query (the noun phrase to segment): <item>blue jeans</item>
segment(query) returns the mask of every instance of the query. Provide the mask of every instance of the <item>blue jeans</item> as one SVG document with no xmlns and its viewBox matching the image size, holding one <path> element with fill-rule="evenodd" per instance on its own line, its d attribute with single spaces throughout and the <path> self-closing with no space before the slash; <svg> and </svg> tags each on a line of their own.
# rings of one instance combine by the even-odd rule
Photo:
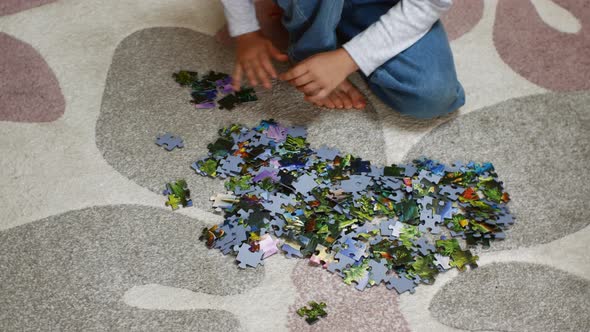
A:
<svg viewBox="0 0 590 332">
<path fill-rule="evenodd" d="M 368 76 L 362 75 L 373 92 L 388 105 L 399 112 L 413 117 L 426 119 L 450 113 L 465 104 L 465 97 L 463 88 L 457 79 L 453 58 L 446 33 L 439 20 L 432 27 L 428 33 L 410 47 L 384 63 Z M 335 49 L 352 38 L 375 22 L 400 0 L 277 0 L 278 5 L 284 10 L 282 23 L 289 32 L 290 38 L 289 57 L 296 61 L 300 61 L 314 54 Z"/>
</svg>

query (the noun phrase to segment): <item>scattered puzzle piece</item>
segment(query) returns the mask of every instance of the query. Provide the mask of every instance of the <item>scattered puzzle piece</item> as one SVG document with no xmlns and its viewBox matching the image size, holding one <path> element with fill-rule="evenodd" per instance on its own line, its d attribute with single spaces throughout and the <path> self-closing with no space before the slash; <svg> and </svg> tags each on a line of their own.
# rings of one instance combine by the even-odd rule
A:
<svg viewBox="0 0 590 332">
<path fill-rule="evenodd" d="M 157 136 L 156 140 L 156 144 L 159 146 L 163 146 L 166 150 L 171 151 L 176 148 L 183 148 L 184 146 L 182 138 L 173 134 L 169 133 L 164 133 L 166 134 Z"/>
<path fill-rule="evenodd" d="M 166 188 L 163 192 L 168 198 L 166 205 L 171 207 L 174 210 L 178 209 L 179 206 L 188 207 L 193 206 L 192 201 L 190 198 L 190 191 L 185 180 L 178 180 L 175 182 L 166 184 Z"/>
<path fill-rule="evenodd" d="M 327 305 L 323 302 L 318 303 L 314 301 L 312 301 L 307 304 L 311 307 L 307 309 L 307 306 L 302 307 L 297 310 L 297 314 L 301 317 L 305 317 L 306 322 L 311 325 L 315 323 L 322 317 L 326 317 L 327 313 L 325 309 Z"/>
</svg>

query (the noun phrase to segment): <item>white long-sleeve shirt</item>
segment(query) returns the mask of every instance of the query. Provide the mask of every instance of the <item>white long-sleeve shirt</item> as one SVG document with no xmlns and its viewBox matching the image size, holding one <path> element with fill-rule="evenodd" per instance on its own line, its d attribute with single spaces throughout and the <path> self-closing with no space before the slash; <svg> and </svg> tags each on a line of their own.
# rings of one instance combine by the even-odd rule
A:
<svg viewBox="0 0 590 332">
<path fill-rule="evenodd" d="M 432 26 L 452 5 L 452 0 L 402 0 L 394 6 L 377 21 L 346 43 L 343 46 L 366 76 L 371 74 L 376 68 L 414 44 L 428 32 Z M 231 36 L 236 36 L 261 29 L 256 17 L 255 7 L 252 0 L 221 0 L 223 4 L 225 13 L 228 23 L 229 31 Z"/>
</svg>

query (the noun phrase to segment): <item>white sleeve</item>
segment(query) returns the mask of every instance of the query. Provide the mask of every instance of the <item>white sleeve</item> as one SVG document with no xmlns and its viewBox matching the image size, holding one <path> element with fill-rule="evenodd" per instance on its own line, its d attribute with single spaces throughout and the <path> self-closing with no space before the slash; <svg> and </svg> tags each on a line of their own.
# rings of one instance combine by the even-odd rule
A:
<svg viewBox="0 0 590 332">
<path fill-rule="evenodd" d="M 243 34 L 259 30 L 260 28 L 259 23 L 256 16 L 256 12 L 253 0 L 221 0 L 228 25 L 230 36 L 234 37 Z"/>
<path fill-rule="evenodd" d="M 393 7 L 378 20 L 362 32 L 343 45 L 344 49 L 348 52 L 364 74 L 368 76 L 378 67 L 412 45 L 425 35 L 444 12 L 452 6 L 452 0 L 402 0 Z"/>
</svg>

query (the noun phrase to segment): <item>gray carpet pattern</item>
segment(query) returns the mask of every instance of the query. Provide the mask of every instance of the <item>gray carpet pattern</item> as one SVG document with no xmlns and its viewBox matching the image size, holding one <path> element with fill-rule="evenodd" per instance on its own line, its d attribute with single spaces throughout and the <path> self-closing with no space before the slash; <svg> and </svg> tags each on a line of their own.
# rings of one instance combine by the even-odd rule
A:
<svg viewBox="0 0 590 332">
<path fill-rule="evenodd" d="M 309 140 L 314 147 L 326 144 L 337 147 L 343 151 L 380 163 L 385 162 L 383 136 L 376 113 L 370 105 L 365 111 L 347 110 L 323 110 L 309 106 L 296 91 L 289 89 L 283 84 L 276 84 L 274 90 L 269 91 L 259 90 L 259 101 L 243 104 L 231 111 L 215 109 L 211 110 L 196 110 L 190 102 L 190 91 L 177 85 L 171 77 L 172 73 L 181 69 L 187 69 L 203 72 L 212 70 L 230 73 L 233 60 L 232 50 L 217 43 L 214 38 L 184 28 L 151 28 L 136 32 L 124 39 L 116 49 L 108 75 L 99 118 L 96 127 L 96 144 L 109 164 L 123 175 L 155 192 L 161 192 L 166 182 L 181 178 L 186 178 L 196 207 L 207 209 L 211 207 L 209 198 L 216 193 L 223 192 L 223 181 L 204 178 L 195 174 L 190 165 L 199 158 L 206 156 L 208 144 L 216 139 L 218 129 L 235 122 L 251 126 L 255 125 L 262 119 L 272 118 L 286 125 L 300 124 L 309 127 Z M 184 139 L 185 148 L 169 152 L 154 144 L 157 134 L 171 131 Z"/>
<path fill-rule="evenodd" d="M 204 224 L 194 219 L 157 208 L 132 205 L 120 205 L 88 208 L 69 212 L 0 232 L 0 331 L 23 331 L 42 330 L 48 326 L 57 331 L 190 331 L 234 331 L 240 328 L 238 320 L 230 313 L 218 310 L 167 311 L 144 310 L 127 306 L 122 300 L 124 293 L 134 286 L 153 283 L 216 295 L 238 294 L 259 285 L 264 276 L 264 268 L 240 270 L 235 266 L 234 257 L 220 255 L 218 251 L 208 249 L 197 239 Z"/>
<path fill-rule="evenodd" d="M 560 270 L 537 264 L 511 262 L 490 264 L 460 275 L 442 288 L 435 296 L 429 309 L 438 320 L 447 325 L 465 330 L 506 331 L 590 331 L 590 321 L 587 316 L 590 311 L 590 282 Z"/>
<path fill-rule="evenodd" d="M 426 156 L 446 162 L 463 161 L 492 162 L 512 199 L 509 206 L 516 218 L 516 225 L 508 232 L 506 240 L 493 243 L 492 250 L 534 245 L 551 241 L 582 229 L 590 223 L 590 211 L 585 207 L 590 196 L 590 188 L 587 184 L 590 173 L 588 166 L 590 159 L 590 93 L 581 92 L 565 94 L 550 93 L 509 100 L 457 118 L 436 128 L 412 148 L 406 159 L 410 160 L 422 156 Z"/>
</svg>

